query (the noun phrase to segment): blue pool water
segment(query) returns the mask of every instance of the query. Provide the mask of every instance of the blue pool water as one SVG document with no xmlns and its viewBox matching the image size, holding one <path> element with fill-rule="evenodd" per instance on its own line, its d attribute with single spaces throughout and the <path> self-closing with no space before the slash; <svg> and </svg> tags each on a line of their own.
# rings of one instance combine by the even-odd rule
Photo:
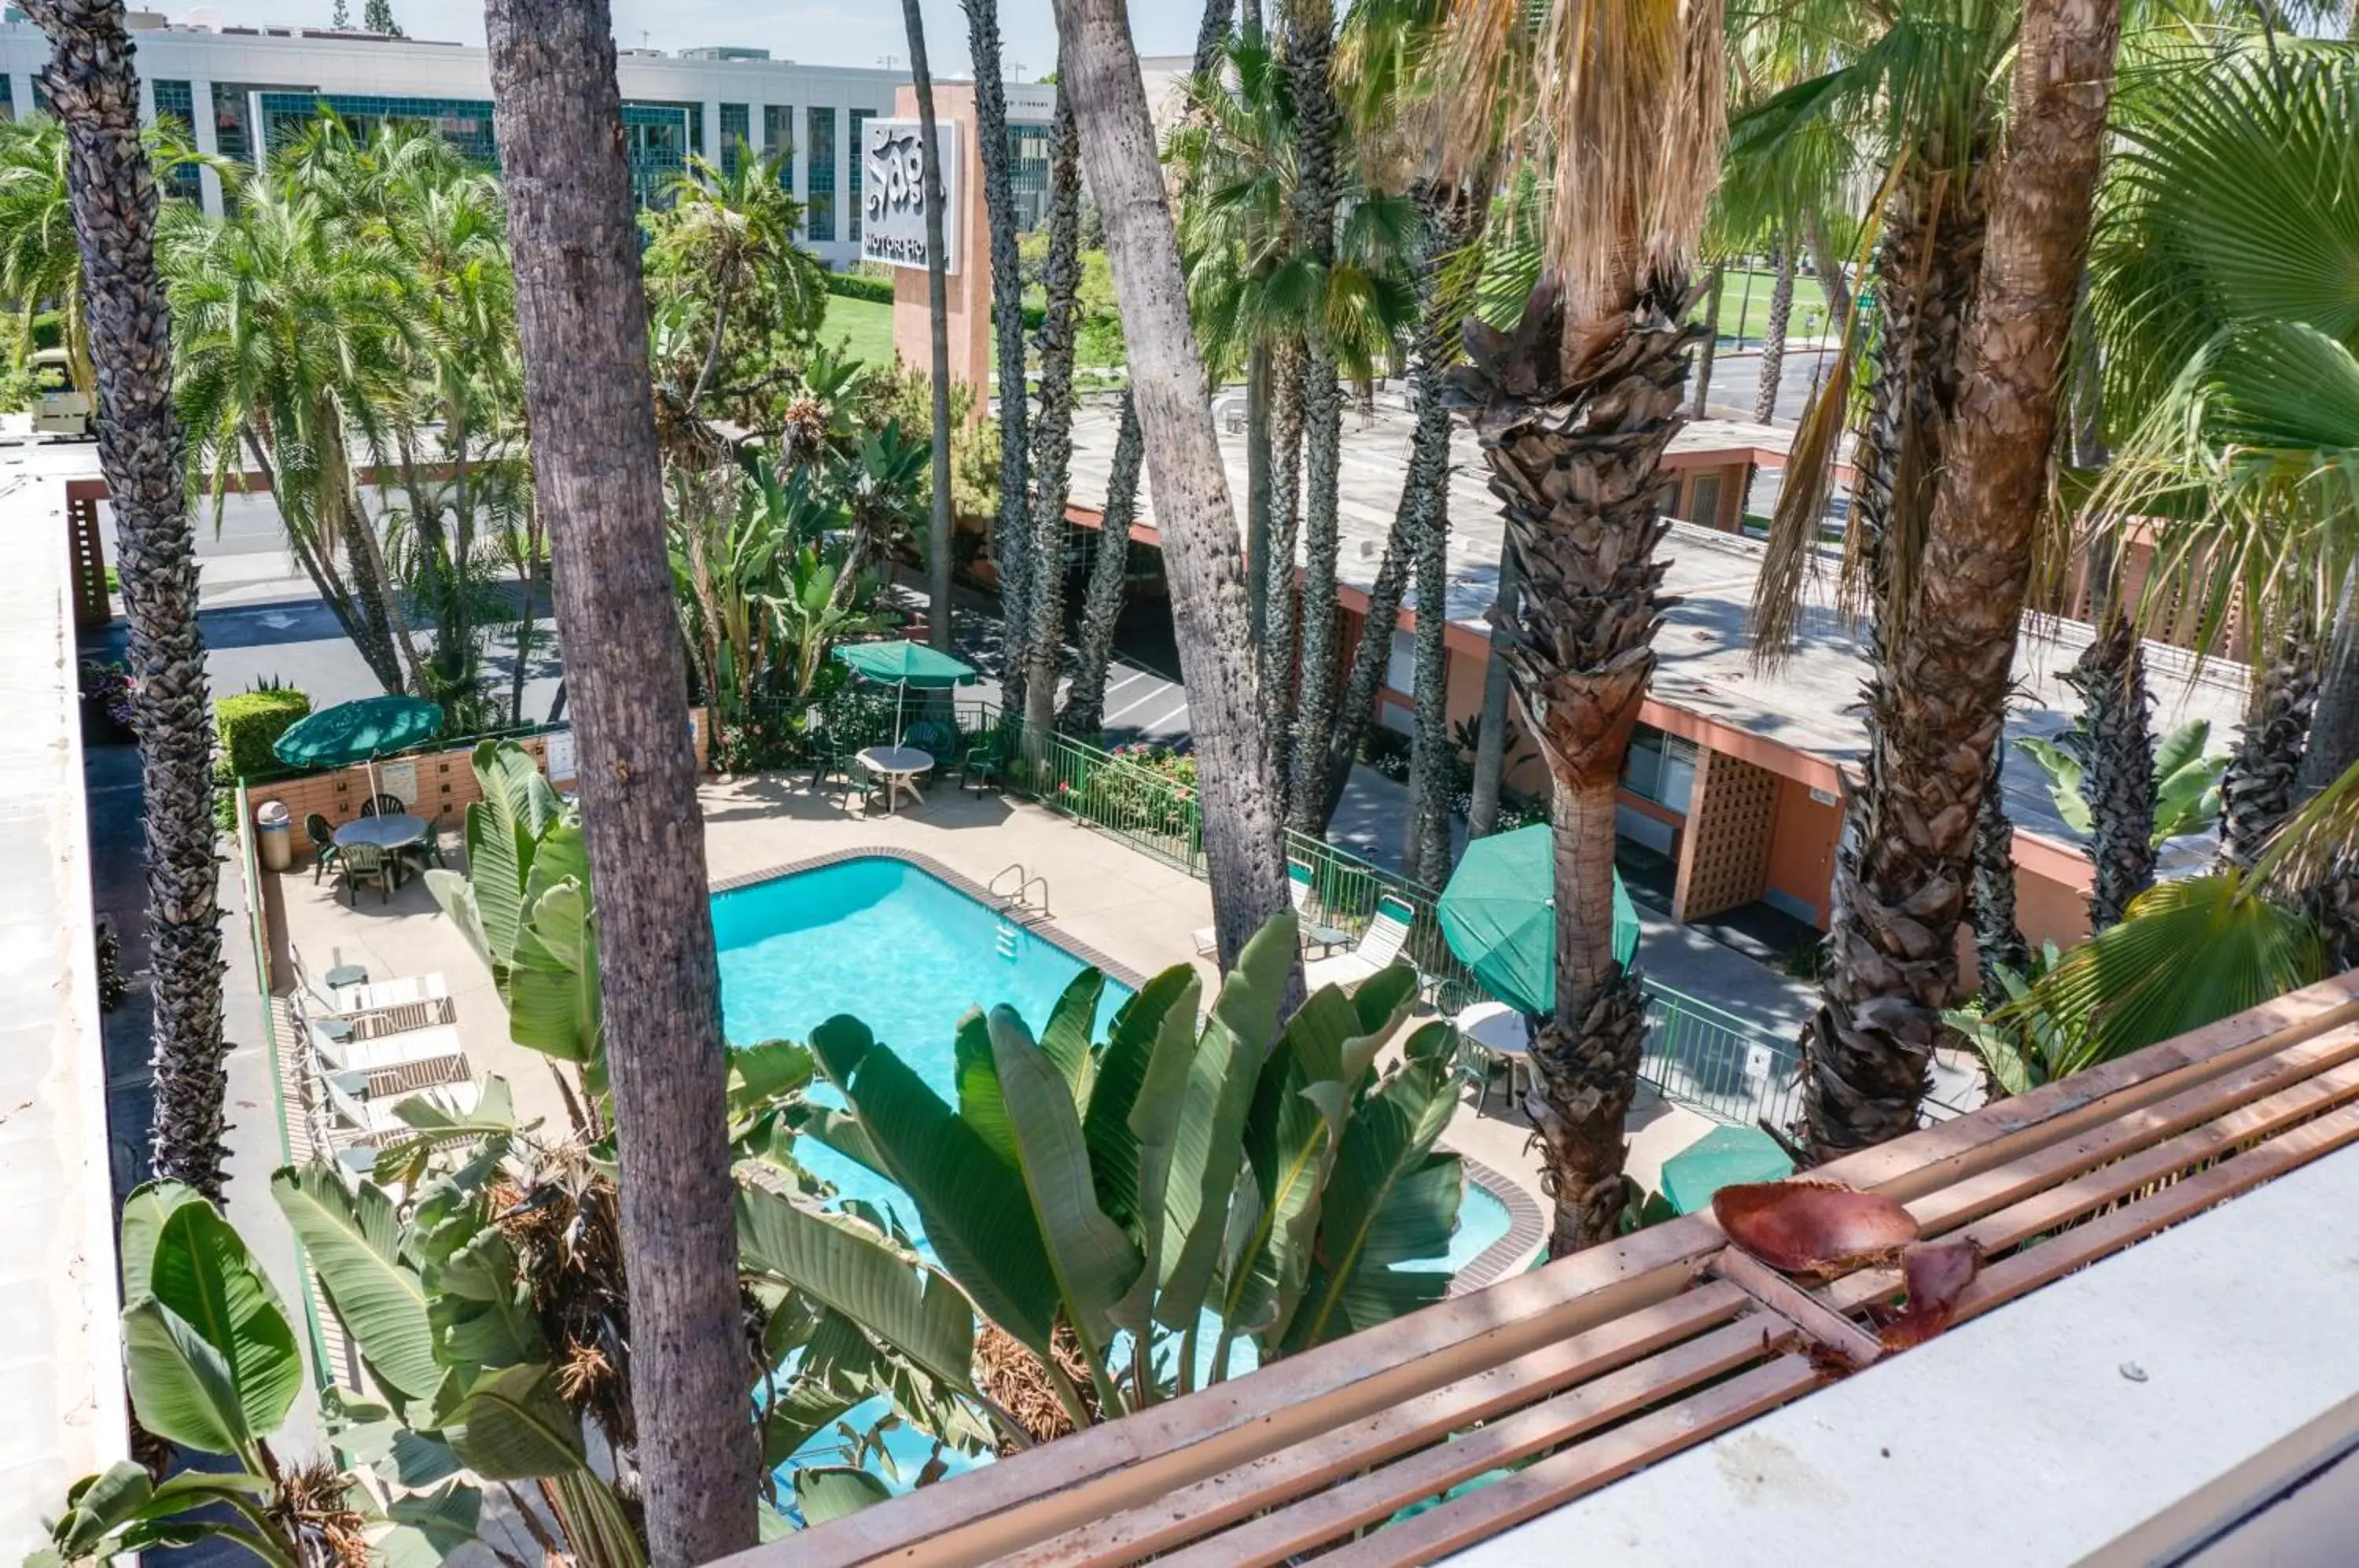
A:
<svg viewBox="0 0 2359 1568">
<path fill-rule="evenodd" d="M 741 1045 L 776 1039 L 806 1040 L 814 1028 L 837 1014 L 853 1014 L 950 1103 L 955 1105 L 954 1039 L 959 1020 L 974 1007 L 1013 1006 L 1036 1034 L 1044 1028 L 1056 1000 L 1086 964 L 1064 950 L 915 866 L 890 857 L 863 857 L 719 894 L 712 900 L 727 1039 Z M 914 1236 L 923 1237 L 916 1208 L 889 1182 L 811 1139 L 797 1144 L 796 1159 L 847 1196 L 887 1204 Z M 1109 978 L 1100 999 L 1101 1030 L 1133 992 Z M 821 1084 L 813 1094 L 839 1104 L 831 1088 Z"/>
<path fill-rule="evenodd" d="M 840 1013 L 853 1014 L 950 1103 L 955 1104 L 954 1043 L 957 1023 L 972 1007 L 1010 1004 L 1038 1033 L 1060 995 L 1086 964 L 1062 947 L 1012 922 L 935 877 L 896 858 L 855 858 L 717 895 L 712 899 L 727 1039 L 743 1045 L 775 1039 L 807 1040 L 814 1027 Z M 795 1158 L 844 1195 L 886 1205 L 922 1245 L 919 1215 L 897 1187 L 808 1138 L 798 1142 Z M 1469 1181 L 1450 1252 L 1435 1267 L 1454 1274 L 1507 1232 L 1510 1220 L 1500 1200 Z M 925 1462 L 928 1445 L 906 1431 L 887 1439 L 906 1474 Z M 1109 978 L 1101 996 L 1100 1033 L 1132 991 Z M 881 1408 L 853 1413 L 855 1427 L 875 1419 Z M 806 1453 L 814 1459 L 830 1438 L 821 1437 Z M 813 1094 L 834 1099 L 823 1083 Z"/>
</svg>

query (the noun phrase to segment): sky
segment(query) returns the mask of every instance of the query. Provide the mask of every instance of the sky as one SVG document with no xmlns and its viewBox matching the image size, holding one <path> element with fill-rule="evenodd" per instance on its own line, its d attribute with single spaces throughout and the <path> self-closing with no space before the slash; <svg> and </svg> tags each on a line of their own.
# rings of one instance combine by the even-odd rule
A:
<svg viewBox="0 0 2359 1568">
<path fill-rule="evenodd" d="M 906 70 L 909 52 L 900 5 L 889 0 L 611 0 L 618 43 L 666 49 L 725 43 L 766 48 L 777 57 L 813 64 L 874 66 L 886 61 Z M 1003 57 L 1011 75 L 1035 80 L 1054 69 L 1055 36 L 1050 0 L 999 0 Z M 396 18 L 409 37 L 483 44 L 482 0 L 391 0 Z M 1201 9 L 1196 0 L 1132 0 L 1134 38 L 1143 54 L 1185 53 L 1192 49 Z M 969 72 L 966 20 L 958 0 L 922 0 L 929 62 L 938 76 Z M 234 22 L 326 26 L 333 0 L 208 0 Z M 347 0 L 355 20 L 363 12 L 363 0 Z M 185 6 L 166 6 L 177 17 Z"/>
</svg>

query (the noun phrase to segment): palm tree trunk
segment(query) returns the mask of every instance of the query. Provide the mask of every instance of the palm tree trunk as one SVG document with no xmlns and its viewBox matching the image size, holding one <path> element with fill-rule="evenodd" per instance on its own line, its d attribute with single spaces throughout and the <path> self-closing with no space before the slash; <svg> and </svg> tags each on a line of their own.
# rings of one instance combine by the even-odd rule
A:
<svg viewBox="0 0 2359 1568">
<path fill-rule="evenodd" d="M 1497 571 L 1495 604 L 1489 614 L 1492 624 L 1473 776 L 1468 827 L 1469 837 L 1487 836 L 1497 829 L 1503 778 L 1512 676 L 1505 653 L 1520 613 L 1520 570 L 1512 535 L 1504 538 Z"/>
<path fill-rule="evenodd" d="M 2014 828 L 2005 808 L 2001 781 L 2004 748 L 1995 748 L 1979 806 L 1973 843 L 1971 894 L 1981 995 L 1987 1008 L 1996 1008 L 2010 997 L 1999 975 L 2003 968 L 2027 978 L 2030 951 L 2017 922 L 2016 873 L 2013 848 Z"/>
<path fill-rule="evenodd" d="M 1960 401 L 1910 608 L 1868 685 L 1869 786 L 1856 800 L 1857 853 L 1839 857 L 1825 1000 L 1809 1034 L 1804 1106 L 1811 1146 L 1824 1159 L 1911 1131 L 1954 982 L 1954 954 L 1977 805 L 2003 725 L 2004 706 L 2062 391 L 2060 369 L 2087 244 L 2118 34 L 2118 0 L 2029 0 L 2017 51 L 2009 152 L 1994 196 L 1973 316 L 1963 337 Z"/>
<path fill-rule="evenodd" d="M 620 113 L 611 17 L 603 0 L 490 0 L 486 20 L 534 453 L 536 502 L 555 550 L 556 616 L 564 639 L 582 778 L 599 782 L 584 792 L 584 829 L 599 929 L 603 1022 L 617 1126 L 624 1259 L 634 1337 L 630 1372 L 651 1562 L 701 1563 L 756 1544 L 758 1463 L 748 1397 L 751 1377 L 738 1287 L 717 969 L 681 649 L 667 551 L 635 202 L 616 127 Z"/>
<path fill-rule="evenodd" d="M 2276 657 L 2262 670 L 2249 699 L 2246 716 L 2222 781 L 2222 859 L 2224 864 L 2249 869 L 2267 840 L 2296 806 L 2297 787 L 2317 698 L 2316 666 L 2309 641 L 2297 634 L 2285 637 Z"/>
<path fill-rule="evenodd" d="M 2064 743 L 2080 757 L 2084 771 L 2084 792 L 2092 811 L 2094 877 L 2090 907 L 2093 930 L 2101 932 L 2122 920 L 2132 899 L 2153 885 L 2156 857 L 2152 842 L 2156 808 L 2154 743 L 2148 720 L 2151 706 L 2137 637 L 2124 610 L 2108 593 L 2093 638 L 2062 679 L 2083 699 L 2082 720 Z"/>
<path fill-rule="evenodd" d="M 170 321 L 153 244 L 159 201 L 140 134 L 137 81 L 121 0 L 29 0 L 27 11 L 52 40 L 52 61 L 40 76 L 69 143 L 71 191 L 99 407 L 100 455 L 116 519 L 118 572 L 129 629 L 128 654 L 142 777 L 148 960 L 152 979 L 153 1175 L 183 1181 L 218 1202 L 223 1190 L 225 1062 L 212 778 L 212 729 L 203 641 L 196 615 L 199 582 L 182 470 L 182 432 L 173 407 Z"/>
<path fill-rule="evenodd" d="M 1325 794 L 1324 759 L 1335 738 L 1342 622 L 1338 600 L 1341 453 L 1343 394 L 1336 355 L 1321 323 L 1313 321 L 1307 333 L 1301 396 L 1307 487 L 1303 518 L 1305 578 L 1301 593 L 1300 672 L 1291 758 L 1288 770 L 1288 820 L 1298 829 L 1316 832 Z M 1285 66 L 1294 107 L 1295 180 L 1288 217 L 1301 253 L 1322 275 L 1334 257 L 1334 223 L 1338 198 L 1339 112 L 1332 87 L 1333 10 L 1330 0 L 1289 0 L 1285 8 Z"/>
<path fill-rule="evenodd" d="M 1690 354 L 1705 329 L 1688 318 L 1695 298 L 1684 277 L 1650 272 L 1592 321 L 1568 324 L 1554 278 L 1543 280 L 1513 335 L 1468 323 L 1469 365 L 1451 374 L 1451 406 L 1469 410 L 1527 580 L 1502 648 L 1554 778 L 1557 1006 L 1531 1047 L 1536 1092 L 1527 1102 L 1543 1149 L 1546 1181 L 1556 1209 L 1549 1250 L 1557 1257 L 1614 1237 L 1622 1203 L 1624 1120 L 1636 1089 L 1646 1001 L 1636 975 L 1617 961 L 1612 942 L 1615 794 L 1627 745 L 1656 661 L 1651 643 L 1662 610 L 1659 509 L 1663 452 L 1683 421 Z"/>
<path fill-rule="evenodd" d="M 1261 646 L 1263 692 L 1270 709 L 1266 718 L 1268 741 L 1281 781 L 1288 763 L 1294 725 L 1293 701 L 1298 677 L 1299 595 L 1296 582 L 1296 545 L 1300 517 L 1302 441 L 1301 377 L 1303 356 L 1299 341 L 1288 339 L 1273 347 L 1272 399 L 1273 499 L 1267 563 L 1266 631 Z"/>
<path fill-rule="evenodd" d="M 2299 771 L 2298 802 L 2323 789 L 2359 761 L 2359 564 L 2346 571 L 2327 643 L 2306 750 Z"/>
<path fill-rule="evenodd" d="M 928 541 L 929 591 L 929 645 L 946 654 L 951 646 L 952 618 L 951 561 L 952 540 L 951 419 L 947 319 L 945 198 L 938 143 L 937 117 L 919 0 L 904 0 L 904 16 L 911 57 L 912 79 L 919 114 L 929 261 L 929 345 L 931 363 L 931 501 Z M 986 189 L 990 189 L 991 122 L 983 118 L 982 106 L 986 97 L 998 103 L 1002 96 L 996 66 L 996 22 L 991 23 L 991 69 L 977 75 L 978 134 L 985 145 Z M 1017 351 L 1014 358 L 1017 407 L 1022 405 L 1021 309 L 1012 311 L 1017 324 Z M 999 158 L 1004 171 L 1006 158 L 1004 103 L 998 121 Z M 994 223 L 995 275 L 997 271 L 998 225 Z M 975 1 L 987 13 L 991 0 Z"/>
<path fill-rule="evenodd" d="M 1812 265 L 1827 306 L 1826 328 L 1831 335 L 1839 335 L 1852 307 L 1851 292 L 1843 267 L 1843 259 L 1832 243 L 1823 213 L 1814 208 L 1804 214 L 1803 228 L 1810 250 Z"/>
<path fill-rule="evenodd" d="M 1222 964 L 1232 964 L 1247 938 L 1288 904 L 1279 801 L 1270 757 L 1262 737 L 1263 706 L 1247 628 L 1237 517 L 1228 490 L 1181 276 L 1176 239 L 1124 0 L 1056 0 L 1066 78 L 1060 91 L 1071 93 L 1089 182 L 1103 219 L 1113 275 L 1131 355 L 1132 379 L 1161 532 L 1173 581 L 1176 630 L 1201 762 L 1202 827 Z M 1299 993 L 1299 972 L 1286 988 Z"/>
<path fill-rule="evenodd" d="M 1767 423 L 1775 419 L 1794 292 L 1796 264 L 1790 235 L 1781 238 L 1760 358 L 1755 413 L 1756 422 Z"/>
<path fill-rule="evenodd" d="M 993 559 L 1003 606 L 1005 646 L 1001 670 L 1002 709 L 1014 713 L 1030 711 L 1025 682 L 1033 585 L 1029 412 L 1017 216 L 1014 193 L 996 0 L 962 0 L 969 24 L 970 53 L 975 82 L 977 134 L 983 170 L 997 358 L 1000 451 L 998 517 L 992 534 Z M 914 57 L 923 27 L 916 0 L 903 0 Z"/>
<path fill-rule="evenodd" d="M 1208 75 L 1217 67 L 1221 53 L 1227 40 L 1232 18 L 1236 8 L 1235 0 L 1206 0 L 1193 54 L 1193 72 L 1200 77 Z"/>
<path fill-rule="evenodd" d="M 1032 733 L 1044 735 L 1054 727 L 1065 630 L 1066 544 L 1071 533 L 1066 513 L 1071 469 L 1074 368 L 1079 312 L 1081 185 L 1077 136 L 1071 111 L 1060 93 L 1050 131 L 1049 245 L 1044 268 L 1045 314 L 1040 334 L 1040 404 L 1029 466 L 1038 487 L 1034 502 L 1033 589 L 1025 713 Z"/>
<path fill-rule="evenodd" d="M 1274 505 L 1272 416 L 1274 364 L 1271 347 L 1266 340 L 1257 338 L 1248 351 L 1246 364 L 1246 433 L 1247 503 L 1245 566 L 1250 632 L 1256 648 L 1264 647 L 1268 630 Z"/>
<path fill-rule="evenodd" d="M 1706 419 L 1711 378 L 1715 359 L 1722 290 L 1724 269 L 1716 265 L 1711 270 L 1705 283 L 1706 310 L 1703 323 L 1707 331 L 1698 353 L 1690 408 L 1690 419 Z"/>
<path fill-rule="evenodd" d="M 1122 399 L 1097 550 L 1085 592 L 1075 673 L 1058 719 L 1058 728 L 1068 735 L 1093 739 L 1103 732 L 1105 681 L 1126 583 L 1128 539 L 1135 517 L 1144 452 L 1143 437 L 1132 392 L 1126 389 Z"/>
<path fill-rule="evenodd" d="M 1438 887 L 1446 882 L 1451 863 L 1450 826 L 1452 782 L 1458 757 L 1447 717 L 1447 546 L 1449 530 L 1445 480 L 1438 505 L 1418 532 L 1415 573 L 1418 611 L 1413 655 L 1415 714 L 1410 784 L 1410 807 L 1404 874 Z"/>
</svg>

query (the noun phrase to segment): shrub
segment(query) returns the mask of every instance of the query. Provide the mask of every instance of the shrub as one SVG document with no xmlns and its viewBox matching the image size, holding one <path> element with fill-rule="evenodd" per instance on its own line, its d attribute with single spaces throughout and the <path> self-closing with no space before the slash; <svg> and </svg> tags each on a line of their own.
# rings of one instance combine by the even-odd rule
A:
<svg viewBox="0 0 2359 1568">
<path fill-rule="evenodd" d="M 312 710 L 310 697 L 299 691 L 280 689 L 250 691 L 215 700 L 215 709 L 222 771 L 224 779 L 250 778 L 275 770 L 278 766 L 271 748 L 283 733 Z"/>
<path fill-rule="evenodd" d="M 826 288 L 829 294 L 890 305 L 896 297 L 894 285 L 891 279 L 842 272 L 831 272 L 826 275 Z"/>
</svg>

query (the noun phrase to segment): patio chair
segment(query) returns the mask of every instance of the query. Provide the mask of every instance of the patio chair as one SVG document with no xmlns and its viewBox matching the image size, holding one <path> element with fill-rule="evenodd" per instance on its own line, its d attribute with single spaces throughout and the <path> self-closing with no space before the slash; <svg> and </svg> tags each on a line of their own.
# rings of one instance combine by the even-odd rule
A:
<svg viewBox="0 0 2359 1568">
<path fill-rule="evenodd" d="M 848 812 L 855 798 L 862 802 L 864 817 L 873 809 L 875 800 L 889 789 L 889 781 L 885 776 L 873 770 L 856 756 L 846 760 L 839 770 L 844 785 L 838 803 Z"/>
<path fill-rule="evenodd" d="M 970 740 L 959 763 L 962 789 L 973 785 L 980 789 L 1005 779 L 1006 763 L 1005 743 L 1002 734 L 995 729 L 976 735 Z"/>
<path fill-rule="evenodd" d="M 408 805 L 398 797 L 388 793 L 379 793 L 364 801 L 359 813 L 363 817 L 403 815 L 408 811 Z"/>
<path fill-rule="evenodd" d="M 356 843 L 344 847 L 337 861 L 352 904 L 356 908 L 358 887 L 363 881 L 374 879 L 382 885 L 384 902 L 389 903 L 397 865 L 397 856 L 375 844 Z"/>
<path fill-rule="evenodd" d="M 305 1035 L 323 1072 L 359 1075 L 372 1096 L 397 1094 L 471 1078 L 473 1073 L 457 1028 L 450 1023 L 365 1039 L 341 1032 L 334 1027 L 345 1020 L 334 1018 L 304 1018 Z"/>
<path fill-rule="evenodd" d="M 1332 985 L 1349 990 L 1397 962 L 1404 962 L 1403 952 L 1415 912 L 1399 900 L 1387 897 L 1379 900 L 1374 918 L 1353 949 L 1349 952 L 1313 961 L 1304 966 L 1305 989 L 1311 991 Z M 1425 976 L 1419 975 L 1420 990 L 1425 983 Z"/>
<path fill-rule="evenodd" d="M 333 827 L 323 814 L 310 811 L 305 817 L 305 831 L 315 853 L 314 884 L 318 885 L 323 872 L 340 860 L 342 851 L 333 841 Z"/>
<path fill-rule="evenodd" d="M 1332 949 L 1350 942 L 1350 933 L 1337 927 L 1317 921 L 1312 915 L 1314 876 L 1310 867 L 1303 862 L 1288 860 L 1289 902 L 1299 920 L 1300 942 L 1306 947 L 1315 945 Z M 1196 930 L 1192 934 L 1197 954 L 1209 956 L 1217 947 L 1216 928 L 1209 926 Z"/>
<path fill-rule="evenodd" d="M 952 726 L 930 719 L 920 719 L 907 725 L 902 734 L 902 745 L 928 752 L 937 759 L 938 766 L 942 766 L 958 754 L 958 735 Z"/>
</svg>

